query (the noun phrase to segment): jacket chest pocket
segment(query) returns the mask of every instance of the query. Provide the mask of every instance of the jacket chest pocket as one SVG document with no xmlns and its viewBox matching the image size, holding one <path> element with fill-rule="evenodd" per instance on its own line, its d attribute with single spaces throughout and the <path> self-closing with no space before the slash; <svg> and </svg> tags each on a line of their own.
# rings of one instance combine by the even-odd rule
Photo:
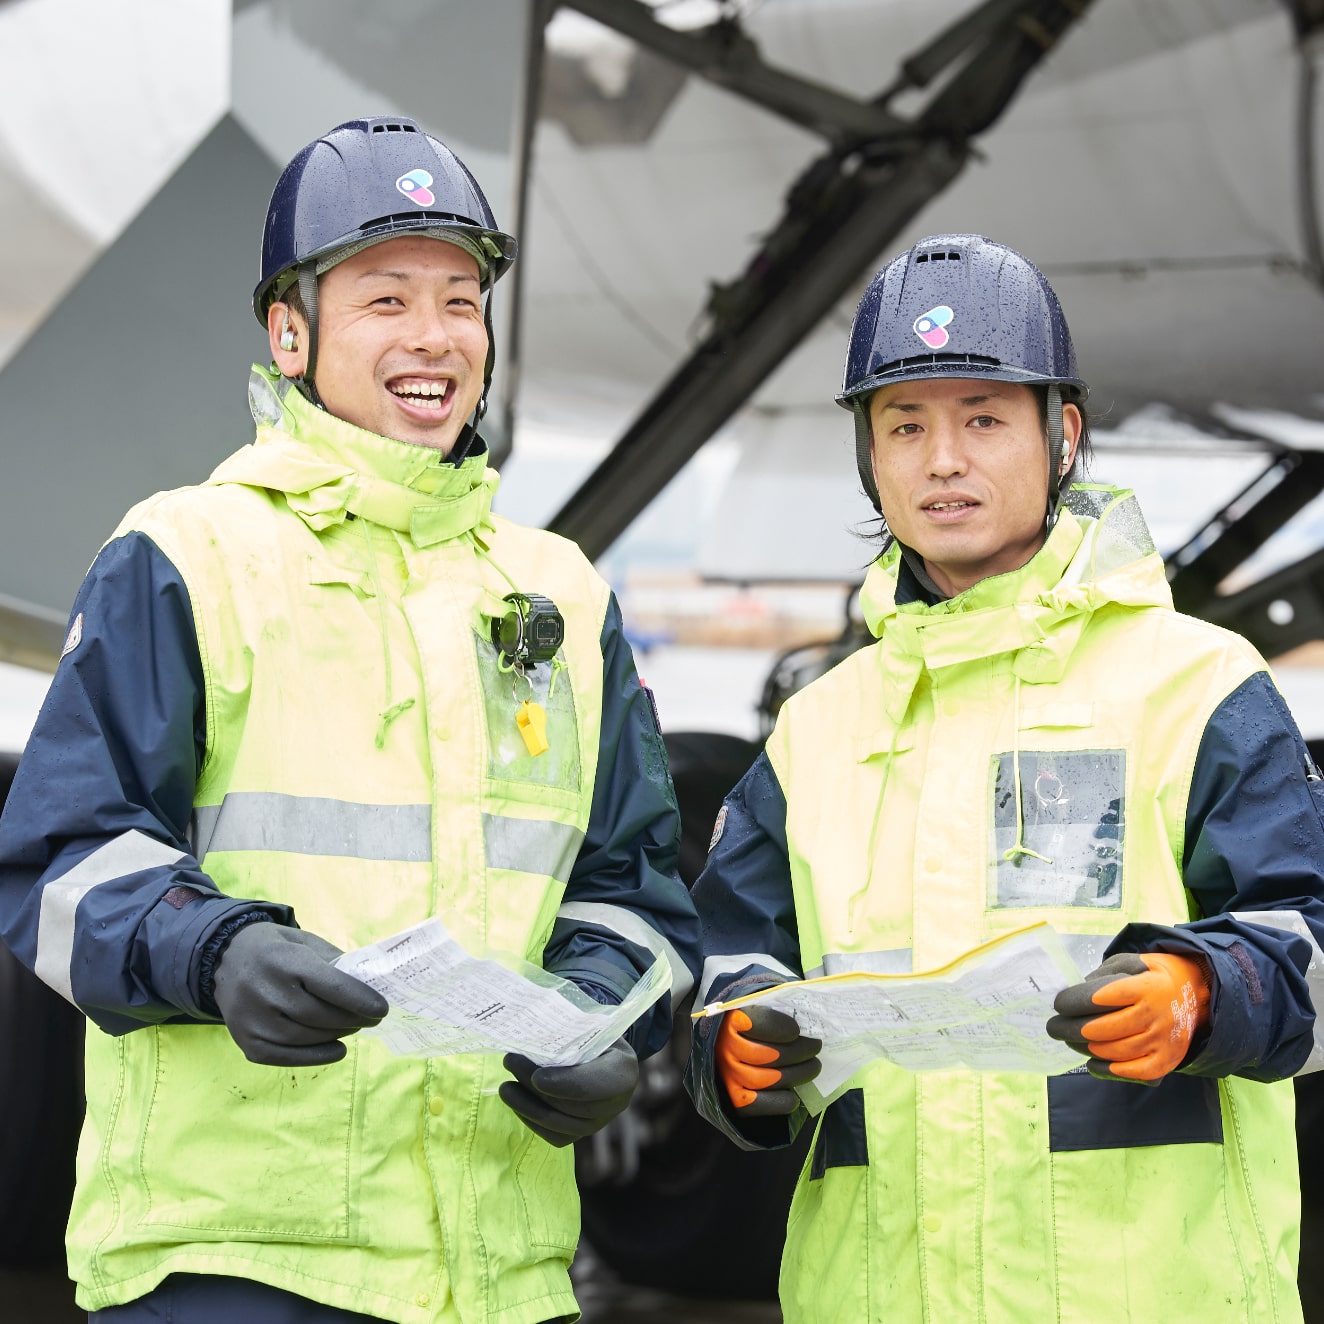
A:
<svg viewBox="0 0 1324 1324">
<path fill-rule="evenodd" d="M 577 707 L 570 669 L 560 653 L 551 661 L 517 671 L 502 668 L 498 651 L 489 640 L 474 632 L 477 667 L 483 699 L 487 745 L 487 776 L 502 793 L 521 798 L 522 786 L 533 792 L 528 798 L 542 798 L 536 793 L 551 789 L 579 796 L 583 779 Z"/>
<path fill-rule="evenodd" d="M 1122 906 L 1124 849 L 1126 837 L 1126 750 L 1119 748 L 1055 750 L 1016 748 L 993 755 L 991 773 L 988 843 L 988 907 L 993 908 L 1076 908 L 1117 910 Z"/>
</svg>

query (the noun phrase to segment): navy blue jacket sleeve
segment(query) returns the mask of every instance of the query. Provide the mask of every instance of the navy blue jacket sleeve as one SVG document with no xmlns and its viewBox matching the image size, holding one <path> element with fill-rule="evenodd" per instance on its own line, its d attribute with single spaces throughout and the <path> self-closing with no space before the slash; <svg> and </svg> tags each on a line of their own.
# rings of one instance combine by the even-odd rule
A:
<svg viewBox="0 0 1324 1324">
<path fill-rule="evenodd" d="M 720 812 L 708 858 L 693 893 L 702 926 L 705 958 L 696 1004 L 704 1005 L 737 997 L 768 985 L 802 977 L 786 836 L 786 800 L 770 761 L 763 752 L 726 799 Z M 789 1118 L 748 1119 L 738 1122 L 716 1075 L 715 1040 L 721 1017 L 696 1020 L 685 1082 L 699 1113 L 736 1143 L 746 1149 L 775 1148 L 790 1144 L 807 1117 L 802 1108 Z"/>
<path fill-rule="evenodd" d="M 0 825 L 0 933 L 17 956 L 107 1032 L 123 1033 L 148 1023 L 217 1019 L 198 989 L 200 954 L 217 931 L 247 915 L 292 922 L 288 908 L 225 898 L 198 866 L 187 841 L 195 786 L 206 737 L 201 665 L 188 592 L 176 569 L 149 537 L 133 532 L 106 545 L 83 583 L 72 611 L 70 638 L 23 756 Z"/>
<path fill-rule="evenodd" d="M 1299 1072 L 1314 1042 L 1315 1011 L 1305 977 L 1312 951 L 1310 942 L 1286 929 L 1254 922 L 1254 912 L 1298 912 L 1318 945 L 1324 942 L 1324 786 L 1284 701 L 1266 672 L 1250 677 L 1216 709 L 1202 735 L 1188 797 L 1183 876 L 1199 918 L 1174 928 L 1136 923 L 1125 928 L 1107 951 L 1168 951 L 1204 959 L 1213 975 L 1210 1024 L 1182 1069 L 1192 1074 L 1274 1080 Z"/>
<path fill-rule="evenodd" d="M 627 1038 L 642 1058 L 663 1048 L 671 1030 L 672 1008 L 684 1002 L 698 973 L 700 958 L 699 926 L 693 903 L 677 872 L 680 824 L 666 754 L 649 691 L 641 685 L 613 595 L 606 612 L 601 637 L 604 673 L 601 733 L 590 819 L 544 954 L 544 967 L 578 983 L 602 1002 L 620 1002 L 656 958 L 668 961 L 672 972 L 672 989 L 631 1030 Z"/>
</svg>

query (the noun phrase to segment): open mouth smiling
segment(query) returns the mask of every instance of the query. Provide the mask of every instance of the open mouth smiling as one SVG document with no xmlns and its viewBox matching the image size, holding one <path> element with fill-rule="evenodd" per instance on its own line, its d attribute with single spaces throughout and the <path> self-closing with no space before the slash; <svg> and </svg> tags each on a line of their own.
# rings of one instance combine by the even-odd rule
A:
<svg viewBox="0 0 1324 1324">
<path fill-rule="evenodd" d="M 454 399 L 456 384 L 453 378 L 429 379 L 414 377 L 396 379 L 387 383 L 387 389 L 404 404 L 422 410 L 445 413 Z"/>
</svg>

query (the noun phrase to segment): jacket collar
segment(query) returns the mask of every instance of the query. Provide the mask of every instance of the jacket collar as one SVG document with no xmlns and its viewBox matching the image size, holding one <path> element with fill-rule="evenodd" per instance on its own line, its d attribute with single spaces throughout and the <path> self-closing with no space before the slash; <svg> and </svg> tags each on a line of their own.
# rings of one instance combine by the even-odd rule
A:
<svg viewBox="0 0 1324 1324">
<path fill-rule="evenodd" d="M 490 523 L 490 505 L 499 480 L 495 471 L 486 469 L 482 452 L 453 465 L 435 450 L 376 435 L 314 407 L 291 387 L 290 383 L 255 365 L 249 388 L 250 405 L 257 423 L 256 440 L 227 459 L 211 474 L 208 484 L 241 484 L 281 492 L 292 510 L 315 532 L 357 516 L 408 535 L 417 546 L 427 546 L 462 536 Z"/>
<path fill-rule="evenodd" d="M 1106 605 L 1171 608 L 1172 601 L 1163 568 L 1132 492 L 1098 485 L 1078 485 L 1071 490 L 1043 547 L 1020 569 L 983 580 L 957 596 L 930 605 L 921 601 L 895 602 L 901 553 L 895 545 L 871 568 L 861 591 L 861 604 L 869 629 L 880 640 L 879 663 L 883 671 L 888 716 L 897 726 L 903 721 L 915 688 L 924 671 L 1010 653 L 1014 677 L 1031 685 L 1059 681 L 1093 612 Z M 863 743 L 874 752 L 878 737 L 870 735 Z"/>
</svg>

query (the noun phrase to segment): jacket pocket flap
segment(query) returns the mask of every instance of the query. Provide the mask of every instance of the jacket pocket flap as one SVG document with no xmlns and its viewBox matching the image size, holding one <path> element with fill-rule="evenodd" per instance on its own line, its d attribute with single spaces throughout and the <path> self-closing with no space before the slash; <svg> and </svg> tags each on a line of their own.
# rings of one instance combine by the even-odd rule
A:
<svg viewBox="0 0 1324 1324">
<path fill-rule="evenodd" d="M 308 560 L 308 583 L 312 586 L 325 586 L 342 585 L 350 588 L 361 597 L 374 597 L 375 592 L 370 575 L 360 567 L 338 565 L 331 561 L 309 555 Z"/>
<path fill-rule="evenodd" d="M 1020 728 L 1024 730 L 1043 728 L 1087 728 L 1093 724 L 1093 705 L 1088 702 L 1057 702 L 1037 705 L 1022 704 L 1020 718 Z"/>
</svg>

